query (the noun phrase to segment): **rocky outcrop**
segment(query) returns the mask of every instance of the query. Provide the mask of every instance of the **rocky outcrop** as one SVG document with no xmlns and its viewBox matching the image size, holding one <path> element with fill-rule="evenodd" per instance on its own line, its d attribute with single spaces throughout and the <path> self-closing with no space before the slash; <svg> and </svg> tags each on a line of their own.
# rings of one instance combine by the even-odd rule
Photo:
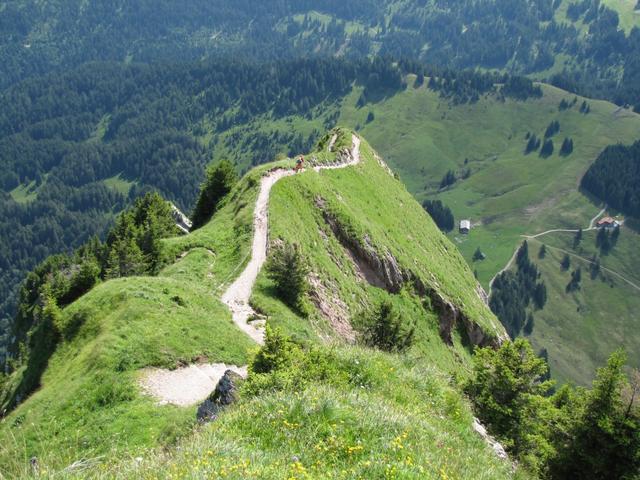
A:
<svg viewBox="0 0 640 480">
<path fill-rule="evenodd" d="M 238 390 L 244 379 L 241 375 L 231 370 L 227 370 L 221 378 L 212 394 L 199 406 L 196 415 L 199 422 L 209 422 L 215 420 L 219 411 L 223 408 L 237 401 L 238 399 Z"/>
<path fill-rule="evenodd" d="M 502 342 L 503 338 L 489 335 L 475 322 L 471 319 L 458 307 L 425 282 L 412 271 L 402 268 L 395 257 L 388 251 L 381 253 L 377 251 L 368 235 L 364 235 L 362 242 L 350 235 L 347 230 L 329 210 L 324 199 L 316 198 L 316 204 L 321 210 L 325 221 L 335 236 L 344 247 L 348 256 L 352 259 L 356 268 L 356 273 L 372 285 L 386 290 L 392 293 L 397 293 L 407 284 L 411 285 L 418 295 L 429 298 L 434 309 L 439 317 L 439 332 L 442 340 L 451 345 L 453 341 L 453 333 L 455 328 L 462 327 L 465 331 L 470 343 L 477 346 L 489 346 L 498 347 Z"/>
<path fill-rule="evenodd" d="M 184 233 L 189 233 L 192 227 L 192 222 L 177 206 L 170 202 L 172 212 L 171 212 L 177 228 L 178 228 Z"/>
<path fill-rule="evenodd" d="M 506 460 L 509 458 L 503 446 L 491 436 L 488 433 L 486 429 L 482 423 L 478 419 L 474 417 L 473 422 L 473 427 L 476 432 L 482 437 L 493 450 L 496 455 L 501 459 Z"/>
</svg>

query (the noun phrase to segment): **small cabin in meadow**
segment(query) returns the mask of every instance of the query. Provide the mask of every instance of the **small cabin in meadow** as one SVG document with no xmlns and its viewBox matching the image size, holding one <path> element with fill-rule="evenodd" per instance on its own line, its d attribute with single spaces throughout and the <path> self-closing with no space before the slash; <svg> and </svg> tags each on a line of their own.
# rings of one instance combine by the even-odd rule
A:
<svg viewBox="0 0 640 480">
<path fill-rule="evenodd" d="M 460 222 L 459 229 L 460 233 L 464 234 L 468 234 L 470 232 L 471 228 L 471 224 L 470 220 L 461 220 Z"/>
<path fill-rule="evenodd" d="M 596 224 L 598 228 L 611 229 L 616 228 L 620 226 L 620 222 L 616 220 L 611 217 L 607 216 L 608 217 L 603 217 L 602 219 L 598 220 L 597 224 Z"/>
</svg>

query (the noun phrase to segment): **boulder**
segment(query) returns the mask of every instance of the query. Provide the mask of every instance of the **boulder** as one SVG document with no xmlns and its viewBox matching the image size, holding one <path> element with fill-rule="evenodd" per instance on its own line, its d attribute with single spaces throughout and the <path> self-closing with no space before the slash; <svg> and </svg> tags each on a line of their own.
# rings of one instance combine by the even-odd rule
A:
<svg viewBox="0 0 640 480">
<path fill-rule="evenodd" d="M 204 423 L 215 420 L 219 411 L 223 408 L 237 401 L 238 399 L 238 390 L 244 379 L 241 375 L 231 370 L 226 370 L 216 387 L 209 397 L 198 407 L 197 414 L 197 420 Z"/>
</svg>

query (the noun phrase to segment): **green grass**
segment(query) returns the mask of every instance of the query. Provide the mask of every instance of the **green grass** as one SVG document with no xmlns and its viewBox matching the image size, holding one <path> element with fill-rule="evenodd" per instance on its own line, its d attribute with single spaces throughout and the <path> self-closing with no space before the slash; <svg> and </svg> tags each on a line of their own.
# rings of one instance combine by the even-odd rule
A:
<svg viewBox="0 0 640 480">
<path fill-rule="evenodd" d="M 559 112 L 558 105 L 563 98 L 572 102 L 573 95 L 551 86 L 542 85 L 544 97 L 520 102 L 511 100 L 499 101 L 493 96 L 482 97 L 476 104 L 453 105 L 425 87 L 414 90 L 410 76 L 408 90 L 361 109 L 354 107 L 360 93 L 356 91 L 344 101 L 340 121 L 347 125 L 362 125 L 361 132 L 399 174 L 409 190 L 420 201 L 425 198 L 439 198 L 452 209 L 457 222 L 468 217 L 475 226 L 469 235 L 460 235 L 456 230 L 448 236 L 459 249 L 486 289 L 491 278 L 505 266 L 525 234 L 535 234 L 549 229 L 585 227 L 601 208 L 579 192 L 577 187 L 584 172 L 608 144 L 635 142 L 640 130 L 640 116 L 606 102 L 590 100 L 591 114 L 583 115 L 578 110 L 583 98 L 570 110 Z M 614 288 L 599 286 L 594 294 L 599 306 L 589 312 L 590 331 L 584 335 L 598 338 L 602 348 L 587 348 L 579 354 L 583 366 L 575 367 L 569 358 L 584 346 L 577 340 L 584 313 L 574 308 L 562 308 L 554 312 L 551 306 L 547 308 L 557 325 L 553 330 L 542 320 L 537 323 L 533 339 L 536 345 L 549 347 L 554 376 L 561 380 L 570 380 L 583 384 L 592 380 L 594 369 L 617 344 L 617 336 L 634 329 L 634 309 L 618 299 L 638 296 L 638 292 L 622 282 L 616 281 Z M 640 259 L 637 255 L 638 235 L 629 234 L 620 244 L 626 255 L 613 254 L 602 262 L 617 272 L 634 276 L 640 269 Z M 540 137 L 551 120 L 560 121 L 561 130 L 554 138 L 555 154 L 543 160 L 535 153 L 524 155 L 525 135 L 529 131 Z M 438 191 L 439 182 L 448 169 L 459 171 L 470 169 L 470 178 L 458 181 L 450 190 Z M 574 140 L 574 153 L 567 157 L 560 157 L 557 152 L 565 135 Z M 564 296 L 564 283 L 549 287 L 550 295 L 573 305 L 573 300 Z M 487 255 L 486 260 L 474 262 L 471 257 L 478 247 Z M 624 343 L 630 350 L 639 350 L 633 334 Z M 617 335 L 609 335 L 611 319 L 616 316 Z M 376 115 L 374 121 L 366 124 L 366 116 L 370 110 Z M 562 340 L 562 348 L 551 348 L 551 344 Z M 606 308 L 607 301 L 617 301 L 616 307 Z M 562 325 L 573 325 L 565 334 Z"/>
<path fill-rule="evenodd" d="M 194 234 L 164 241 L 166 254 L 172 260 L 158 277 L 132 277 L 104 282 L 63 311 L 63 323 L 79 324 L 78 333 L 63 340 L 50 360 L 42 380 L 42 387 L 25 401 L 0 424 L 0 471 L 16 472 L 23 468 L 26 459 L 35 456 L 52 468 L 60 469 L 81 457 L 104 455 L 115 457 L 125 452 L 133 453 L 145 447 L 172 443 L 179 437 L 190 432 L 195 421 L 195 407 L 183 408 L 156 405 L 154 400 L 141 394 L 136 384 L 139 370 L 148 366 L 171 368 L 196 360 L 244 365 L 254 345 L 233 323 L 229 311 L 218 299 L 216 287 L 232 274 L 238 260 L 249 247 L 253 204 L 256 188 L 248 176 L 233 193 L 234 202 L 227 204 L 209 224 Z"/>
<path fill-rule="evenodd" d="M 449 479 L 486 479 L 525 478 L 523 471 L 512 471 L 511 463 L 499 461 L 485 443 L 470 428 L 472 419 L 469 406 L 442 373 L 417 358 L 387 355 L 360 348 L 332 345 L 322 349 L 335 367 L 332 378 L 309 383 L 301 389 L 266 392 L 256 397 L 246 396 L 232 408 L 222 413 L 217 421 L 179 444 L 180 448 L 167 453 L 151 452 L 140 461 L 130 460 L 106 465 L 103 469 L 115 478 L 186 478 L 193 479 L 216 478 L 243 479 L 358 479 L 381 478 Z M 88 478 L 101 478 L 100 469 L 83 475 Z"/>
<path fill-rule="evenodd" d="M 301 244 L 314 270 L 334 283 L 331 288 L 338 288 L 342 297 L 354 310 L 369 293 L 353 282 L 354 274 L 347 269 L 349 262 L 342 248 L 333 235 L 315 202 L 320 197 L 326 204 L 326 209 L 352 230 L 361 244 L 365 238 L 382 257 L 387 251 L 397 260 L 401 268 L 412 271 L 425 283 L 461 309 L 466 315 L 481 326 L 489 336 L 496 336 L 501 329 L 496 329 L 495 319 L 475 292 L 476 282 L 463 259 L 401 184 L 379 165 L 371 148 L 363 140 L 361 148 L 361 164 L 355 167 L 318 173 L 310 171 L 296 177 L 284 179 L 274 186 L 270 206 L 270 236 Z"/>
<path fill-rule="evenodd" d="M 552 374 L 560 381 L 587 385 L 593 378 L 595 369 L 605 363 L 607 358 L 615 349 L 622 347 L 626 349 L 631 367 L 640 368 L 640 337 L 635 313 L 640 307 L 640 292 L 604 269 L 596 279 L 591 278 L 589 273 L 590 263 L 577 257 L 589 260 L 596 254 L 595 241 L 595 232 L 585 232 L 580 248 L 573 250 L 573 233 L 555 233 L 530 242 L 530 252 L 537 252 L 543 241 L 549 253 L 544 260 L 535 258 L 550 293 L 548 302 L 544 309 L 534 314 L 535 326 L 530 340 L 536 348 L 548 348 Z M 621 274 L 639 286 L 640 276 L 634 267 L 637 263 L 637 246 L 640 239 L 637 234 L 628 229 L 623 229 L 619 241 L 610 254 L 601 257 L 601 265 Z M 564 291 L 572 272 L 579 266 L 582 270 L 581 290 L 568 294 Z M 571 268 L 566 272 L 561 271 L 560 262 L 566 251 L 571 255 Z"/>
<path fill-rule="evenodd" d="M 636 0 L 603 0 L 602 4 L 618 12 L 620 22 L 619 26 L 628 35 L 633 27 L 640 27 L 640 12 L 635 9 L 637 2 Z"/>
<path fill-rule="evenodd" d="M 348 318 L 383 299 L 390 299 L 402 315 L 416 322 L 416 345 L 400 357 L 346 345 L 316 310 L 305 319 L 290 310 L 276 297 L 270 281 L 261 273 L 252 301 L 271 323 L 304 343 L 319 345 L 336 377 L 308 382 L 303 388 L 243 395 L 240 404 L 222 414 L 216 423 L 193 433 L 195 407 L 158 406 L 135 385 L 141 369 L 148 366 L 170 367 L 200 359 L 245 365 L 253 345 L 233 324 L 228 311 L 217 298 L 246 264 L 251 241 L 253 208 L 260 176 L 274 163 L 252 170 L 236 187 L 209 224 L 191 234 L 162 241 L 167 264 L 158 277 L 134 277 L 104 282 L 63 311 L 63 324 L 74 325 L 51 358 L 40 389 L 0 423 L 0 463 L 3 475 L 29 475 L 28 459 L 35 455 L 43 469 L 63 477 L 173 477 L 208 478 L 214 473 L 231 478 L 363 478 L 385 475 L 407 478 L 513 478 L 512 465 L 500 461 L 472 429 L 470 410 L 454 381 L 468 375 L 469 350 L 463 333 L 454 332 L 454 345 L 448 348 L 438 336 L 438 318 L 431 305 L 408 288 L 392 295 L 357 278 L 342 245 L 332 236 L 315 201 L 321 195 L 334 214 L 362 239 L 365 234 L 377 252 L 386 252 L 493 335 L 497 321 L 475 293 L 476 282 L 463 259 L 399 182 L 379 165 L 371 148 L 363 140 L 361 165 L 343 170 L 304 173 L 281 180 L 273 189 L 270 204 L 270 236 L 298 242 L 318 278 L 346 305 Z M 62 469 L 84 457 L 89 470 Z M 336 146 L 350 145 L 351 133 L 343 130 Z M 314 154 L 320 163 L 334 157 L 325 151 Z M 290 159 L 278 164 L 291 167 Z"/>
<path fill-rule="evenodd" d="M 36 199 L 38 194 L 35 180 L 25 185 L 23 184 L 19 185 L 15 188 L 9 192 L 14 201 L 20 203 L 27 203 Z"/>
<path fill-rule="evenodd" d="M 124 195 L 128 195 L 131 188 L 135 183 L 135 182 L 124 179 L 119 174 L 112 177 L 103 180 L 103 182 L 107 187 L 112 189 L 115 191 Z"/>
<path fill-rule="evenodd" d="M 103 140 L 107 132 L 111 118 L 111 114 L 105 114 L 100 120 L 92 134 L 89 141 L 94 142 L 99 142 Z M 124 61 L 127 62 L 127 60 Z"/>
</svg>

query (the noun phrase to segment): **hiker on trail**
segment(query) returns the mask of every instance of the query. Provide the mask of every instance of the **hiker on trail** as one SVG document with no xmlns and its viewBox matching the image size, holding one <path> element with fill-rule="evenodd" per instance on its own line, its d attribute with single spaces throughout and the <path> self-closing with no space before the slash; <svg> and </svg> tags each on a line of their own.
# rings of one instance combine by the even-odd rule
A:
<svg viewBox="0 0 640 480">
<path fill-rule="evenodd" d="M 297 174 L 298 171 L 302 170 L 303 166 L 304 160 L 303 156 L 301 156 L 296 160 L 296 164 L 294 170 Z"/>
</svg>

